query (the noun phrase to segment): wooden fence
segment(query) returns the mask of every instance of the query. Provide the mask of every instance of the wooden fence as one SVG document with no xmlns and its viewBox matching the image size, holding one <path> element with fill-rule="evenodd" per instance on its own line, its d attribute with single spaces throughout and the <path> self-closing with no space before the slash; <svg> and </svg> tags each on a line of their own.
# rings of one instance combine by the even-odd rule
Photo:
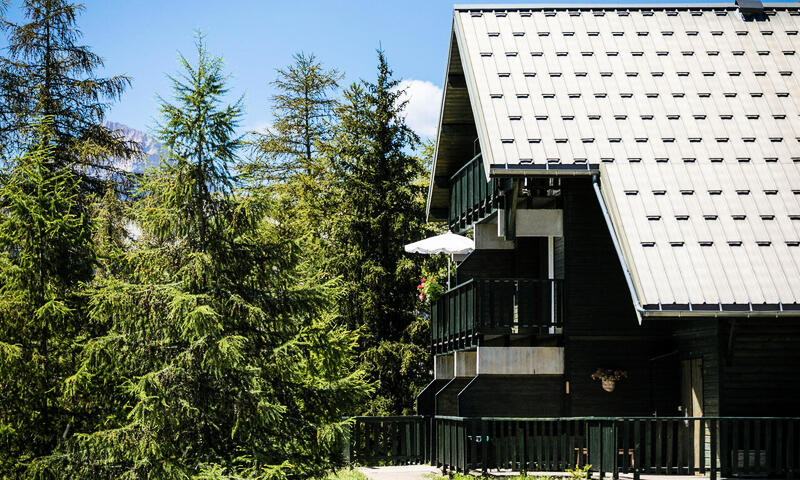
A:
<svg viewBox="0 0 800 480">
<path fill-rule="evenodd" d="M 399 459 L 401 463 L 431 463 L 447 471 L 467 472 L 505 469 L 523 472 L 554 472 L 589 464 L 594 472 L 611 473 L 616 479 L 620 473 L 670 475 L 706 474 L 713 479 L 719 476 L 776 476 L 795 477 L 800 470 L 800 418 L 732 417 L 674 417 L 486 418 L 440 417 L 382 417 L 393 419 L 381 422 L 378 417 L 359 417 L 355 425 L 361 425 L 361 436 L 353 445 L 354 458 L 389 464 Z M 389 446 L 394 440 L 402 443 Z"/>
</svg>

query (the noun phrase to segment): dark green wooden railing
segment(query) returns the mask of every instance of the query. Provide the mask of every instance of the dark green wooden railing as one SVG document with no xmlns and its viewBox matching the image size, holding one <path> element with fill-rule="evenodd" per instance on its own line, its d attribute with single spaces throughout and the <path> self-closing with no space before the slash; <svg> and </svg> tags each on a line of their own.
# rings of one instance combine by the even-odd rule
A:
<svg viewBox="0 0 800 480">
<path fill-rule="evenodd" d="M 492 214 L 497 208 L 498 195 L 497 180 L 493 178 L 487 182 L 481 154 L 477 154 L 450 178 L 449 193 L 450 197 L 449 206 L 449 225 L 451 230 L 457 233 L 463 232 L 471 225 Z"/>
<path fill-rule="evenodd" d="M 611 473 L 615 479 L 620 473 L 631 474 L 636 478 L 643 474 L 668 475 L 707 475 L 714 479 L 720 476 L 775 476 L 796 477 L 800 469 L 800 417 L 617 417 L 527 418 L 473 418 L 440 416 L 433 417 L 359 417 L 354 432 L 361 436 L 351 436 L 352 457 L 361 463 L 368 462 L 389 464 L 427 462 L 449 471 L 461 472 L 506 469 L 522 472 L 557 472 L 580 465 L 591 465 L 594 472 Z"/>
<path fill-rule="evenodd" d="M 525 278 L 474 278 L 447 291 L 432 305 L 432 344 L 435 354 L 475 346 L 483 334 L 530 334 L 543 335 L 554 333 L 555 329 L 562 326 L 562 287 L 561 280 Z"/>
<path fill-rule="evenodd" d="M 430 419 L 419 416 L 361 416 L 355 417 L 349 431 L 348 448 L 346 452 L 349 462 L 364 465 L 389 464 L 393 465 L 422 463 L 431 462 L 429 431 Z"/>
<path fill-rule="evenodd" d="M 800 469 L 800 418 L 730 417 L 634 417 L 527 419 L 435 417 L 434 429 L 437 433 L 436 464 L 446 470 L 465 472 L 470 470 L 509 469 L 522 472 L 563 471 L 576 465 L 592 465 L 592 471 L 612 474 L 616 479 L 620 473 L 634 474 L 683 475 L 704 474 L 714 479 L 720 476 L 796 476 Z"/>
</svg>

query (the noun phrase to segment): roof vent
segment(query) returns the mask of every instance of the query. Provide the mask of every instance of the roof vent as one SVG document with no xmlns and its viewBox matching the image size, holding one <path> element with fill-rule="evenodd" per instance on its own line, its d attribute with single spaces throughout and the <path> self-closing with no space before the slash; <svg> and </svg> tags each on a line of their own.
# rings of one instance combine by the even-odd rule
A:
<svg viewBox="0 0 800 480">
<path fill-rule="evenodd" d="M 736 0 L 736 4 L 739 8 L 741 14 L 747 19 L 757 19 L 764 16 L 764 8 L 762 2 L 759 0 Z"/>
</svg>

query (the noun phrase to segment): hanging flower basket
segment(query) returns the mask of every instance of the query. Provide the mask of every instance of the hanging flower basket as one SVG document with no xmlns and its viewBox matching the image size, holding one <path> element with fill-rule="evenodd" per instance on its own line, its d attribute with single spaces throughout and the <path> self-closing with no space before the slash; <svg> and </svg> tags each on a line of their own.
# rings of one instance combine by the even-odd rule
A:
<svg viewBox="0 0 800 480">
<path fill-rule="evenodd" d="M 444 290 L 442 286 L 438 282 L 434 276 L 423 276 L 421 282 L 417 287 L 418 293 L 419 291 L 418 297 L 420 301 L 431 303 L 436 301 L 440 297 Z"/>
<path fill-rule="evenodd" d="M 615 390 L 616 382 L 623 378 L 627 378 L 628 375 L 626 371 L 610 369 L 599 368 L 590 376 L 594 380 L 600 380 L 603 389 L 607 392 L 612 392 Z"/>
<path fill-rule="evenodd" d="M 602 388 L 607 392 L 613 392 L 615 388 L 616 383 L 615 381 L 611 379 L 606 378 L 601 380 Z"/>
</svg>

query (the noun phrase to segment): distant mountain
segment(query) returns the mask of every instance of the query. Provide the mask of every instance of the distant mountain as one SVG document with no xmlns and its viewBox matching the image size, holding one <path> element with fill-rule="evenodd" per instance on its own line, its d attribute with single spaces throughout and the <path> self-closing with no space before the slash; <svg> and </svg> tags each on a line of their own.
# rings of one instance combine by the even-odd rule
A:
<svg viewBox="0 0 800 480">
<path fill-rule="evenodd" d="M 106 121 L 103 125 L 110 130 L 121 132 L 124 139 L 138 143 L 145 154 L 145 158 L 131 160 L 117 159 L 116 165 L 123 170 L 136 173 L 143 173 L 145 167 L 149 164 L 157 164 L 162 151 L 162 147 L 154 138 L 143 132 L 132 128 L 120 123 Z"/>
</svg>

